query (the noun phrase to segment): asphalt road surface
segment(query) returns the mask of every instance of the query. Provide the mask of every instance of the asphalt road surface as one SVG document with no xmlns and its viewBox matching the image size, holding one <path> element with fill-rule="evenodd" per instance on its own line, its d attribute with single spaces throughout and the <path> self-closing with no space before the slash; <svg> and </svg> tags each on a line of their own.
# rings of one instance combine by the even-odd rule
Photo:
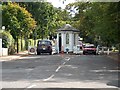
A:
<svg viewBox="0 0 120 90">
<path fill-rule="evenodd" d="M 118 88 L 120 85 L 118 82 L 120 81 L 118 75 L 119 77 L 120 70 L 119 72 L 119 67 L 117 62 L 105 56 L 95 55 L 49 55 L 46 54 L 42 55 L 33 55 L 21 58 L 22 59 L 7 61 L 3 61 L 2 64 L 2 73 L 1 71 L 2 79 L 2 88 L 10 88 L 8 89 L 2 89 L 5 90 L 21 90 L 20 88 L 24 88 L 24 90 L 33 90 L 33 88 L 36 90 L 72 90 L 73 87 L 74 89 L 75 90 L 118 90 Z M 20 89 L 12 89 L 14 88 L 18 88 Z M 42 89 L 37 89 L 37 88 L 41 88 Z M 81 89 L 79 88 L 83 88 L 83 89 Z M 88 88 L 86 89 L 84 89 L 84 88 Z"/>
</svg>

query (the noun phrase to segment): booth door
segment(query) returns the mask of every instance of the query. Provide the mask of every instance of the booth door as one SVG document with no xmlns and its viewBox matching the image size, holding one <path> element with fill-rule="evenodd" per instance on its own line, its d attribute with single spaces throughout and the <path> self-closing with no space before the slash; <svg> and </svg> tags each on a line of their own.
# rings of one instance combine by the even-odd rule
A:
<svg viewBox="0 0 120 90">
<path fill-rule="evenodd" d="M 62 38 L 61 40 L 61 34 L 59 34 L 59 52 L 61 52 L 61 44 L 62 40 L 61 42 Z"/>
</svg>

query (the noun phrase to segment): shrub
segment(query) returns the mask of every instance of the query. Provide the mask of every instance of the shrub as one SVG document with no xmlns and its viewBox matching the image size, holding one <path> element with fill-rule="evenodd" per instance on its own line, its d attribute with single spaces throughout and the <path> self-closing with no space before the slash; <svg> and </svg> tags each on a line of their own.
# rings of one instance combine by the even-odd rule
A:
<svg viewBox="0 0 120 90">
<path fill-rule="evenodd" d="M 15 47 L 16 46 L 12 45 L 10 46 L 9 46 L 8 50 L 8 54 L 11 55 L 15 53 L 16 52 Z"/>
<path fill-rule="evenodd" d="M 8 48 L 8 54 L 14 54 L 15 52 L 14 40 L 12 36 L 9 31 L 4 31 L 4 32 L 0 32 L 1 33 L 2 33 L 2 47 L 4 48 Z"/>
<path fill-rule="evenodd" d="M 12 36 L 9 31 L 6 31 L 2 32 L 2 41 L 3 47 L 7 48 L 8 47 L 12 45 L 13 43 L 14 45 L 14 40 Z"/>
</svg>

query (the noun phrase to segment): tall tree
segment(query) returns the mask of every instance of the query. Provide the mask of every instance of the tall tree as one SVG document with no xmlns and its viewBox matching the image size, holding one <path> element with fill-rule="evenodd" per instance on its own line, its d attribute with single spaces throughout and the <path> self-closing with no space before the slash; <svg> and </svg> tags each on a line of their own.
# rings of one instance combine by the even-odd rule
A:
<svg viewBox="0 0 120 90">
<path fill-rule="evenodd" d="M 36 29 L 38 39 L 39 38 L 43 38 L 48 36 L 50 31 L 49 30 L 50 28 L 49 27 L 51 22 L 53 22 L 53 18 L 55 17 L 53 17 L 55 13 L 54 11 L 54 7 L 52 6 L 53 5 L 47 2 L 23 2 L 25 3 L 22 2 L 18 4 L 21 4 L 19 5 L 26 7 L 26 8 L 33 16 L 33 17 L 37 22 L 37 29 L 36 27 L 37 31 Z"/>
<path fill-rule="evenodd" d="M 2 25 L 3 25 L 5 26 L 7 31 L 11 31 L 10 32 L 13 37 L 17 42 L 17 53 L 18 51 L 18 38 L 22 35 L 26 37 L 28 36 L 26 35 L 29 35 L 32 30 L 36 27 L 36 22 L 32 17 L 32 16 L 25 8 L 21 7 L 17 4 L 16 3 L 12 3 L 8 2 L 10 3 L 4 4 L 2 6 L 2 17 L 3 17 L 2 21 Z"/>
<path fill-rule="evenodd" d="M 34 18 L 37 22 L 37 29 L 36 27 L 37 31 L 36 29 L 37 34 L 37 38 L 45 38 L 50 35 L 55 35 L 56 29 L 57 29 L 62 25 L 69 21 L 68 18 L 69 18 L 68 15 L 69 15 L 67 11 L 66 10 L 62 10 L 61 8 L 52 7 L 54 6 L 50 3 L 48 2 L 25 2 L 23 3 L 19 3 L 20 6 L 25 7 L 26 7 L 27 10 L 32 14 Z"/>
<path fill-rule="evenodd" d="M 75 8 L 77 12 L 73 18 L 73 20 L 75 20 L 78 22 L 75 22 L 75 26 L 77 26 L 81 31 L 82 35 L 80 34 L 81 36 L 85 38 L 85 41 L 89 41 L 92 42 L 92 41 L 103 44 L 108 46 L 113 45 L 119 43 L 120 43 L 119 40 L 118 34 L 120 31 L 118 28 L 118 25 L 120 21 L 119 13 L 120 9 L 119 6 L 120 8 L 120 3 L 118 2 L 88 2 L 87 3 L 83 2 L 75 2 L 77 3 L 72 3 L 67 6 L 66 9 L 71 10 L 71 8 Z"/>
</svg>

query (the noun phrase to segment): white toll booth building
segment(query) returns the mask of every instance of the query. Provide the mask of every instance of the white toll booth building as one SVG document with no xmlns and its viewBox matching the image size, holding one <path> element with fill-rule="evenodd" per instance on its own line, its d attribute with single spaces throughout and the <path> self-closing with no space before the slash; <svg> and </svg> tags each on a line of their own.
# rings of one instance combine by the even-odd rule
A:
<svg viewBox="0 0 120 90">
<path fill-rule="evenodd" d="M 67 52 L 68 49 L 68 52 L 73 52 L 74 48 L 74 47 L 78 45 L 78 38 L 79 30 L 76 29 L 69 24 L 67 24 L 65 25 L 59 29 L 57 31 L 57 47 L 58 53 L 63 52 Z"/>
</svg>

